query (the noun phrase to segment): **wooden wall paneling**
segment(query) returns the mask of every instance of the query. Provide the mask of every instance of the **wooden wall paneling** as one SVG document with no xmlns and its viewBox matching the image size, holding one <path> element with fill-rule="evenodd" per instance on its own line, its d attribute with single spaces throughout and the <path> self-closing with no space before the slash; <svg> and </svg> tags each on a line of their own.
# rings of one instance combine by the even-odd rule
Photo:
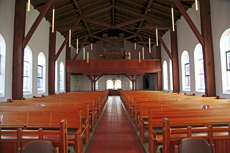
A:
<svg viewBox="0 0 230 153">
<path fill-rule="evenodd" d="M 204 38 L 203 51 L 204 67 L 205 85 L 205 93 L 207 97 L 212 97 L 216 96 L 215 77 L 214 63 L 213 46 L 212 36 L 211 19 L 210 0 L 203 0 L 198 2 L 200 2 L 200 4 L 201 28 L 202 34 Z"/>
<path fill-rule="evenodd" d="M 25 30 L 26 12 L 26 1 L 22 0 L 16 0 L 15 3 L 15 10 L 14 29 L 14 37 L 13 56 L 13 69 L 12 92 L 12 99 L 15 100 L 21 100 L 21 99 L 23 96 L 23 74 L 24 52 L 23 41 L 25 34 Z"/>
<path fill-rule="evenodd" d="M 173 76 L 172 74 L 173 80 L 173 92 L 178 92 L 176 93 L 180 92 L 179 77 L 179 70 L 178 55 L 177 34 L 176 26 L 175 25 L 175 29 L 174 33 L 171 29 L 170 31 L 171 39 L 171 45 L 172 61 L 172 66 Z"/>
<path fill-rule="evenodd" d="M 55 94 L 55 62 L 54 58 L 55 60 L 56 43 L 56 31 L 55 29 L 53 33 L 52 31 L 52 27 L 50 27 L 49 44 L 49 59 L 48 63 L 49 61 L 48 70 L 48 94 L 53 95 Z"/>
</svg>

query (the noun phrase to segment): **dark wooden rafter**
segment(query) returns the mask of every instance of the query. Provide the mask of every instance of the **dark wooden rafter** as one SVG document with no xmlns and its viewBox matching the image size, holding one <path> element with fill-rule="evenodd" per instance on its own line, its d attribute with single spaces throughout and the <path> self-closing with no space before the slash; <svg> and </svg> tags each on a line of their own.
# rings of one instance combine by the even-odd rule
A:
<svg viewBox="0 0 230 153">
<path fill-rule="evenodd" d="M 56 55 L 55 56 L 55 62 L 59 56 L 60 55 L 62 51 L 69 39 L 69 34 L 68 34 L 65 39 L 63 43 L 59 49 Z M 71 35 L 73 33 L 77 26 L 80 21 L 80 19 L 77 19 L 75 23 L 71 28 Z"/>
<path fill-rule="evenodd" d="M 191 29 L 194 33 L 197 38 L 201 44 L 202 45 L 204 45 L 204 40 L 203 36 L 202 36 L 193 22 L 187 13 L 183 6 L 179 0 L 172 0 L 180 11 L 181 13 L 184 17 Z"/>
<path fill-rule="evenodd" d="M 87 18 L 82 18 L 83 21 L 91 22 L 92 23 L 103 26 L 104 27 L 111 28 L 111 25 L 98 21 Z"/>
<path fill-rule="evenodd" d="M 102 41 L 108 42 L 110 43 L 113 42 L 107 39 L 102 38 L 94 35 L 91 35 L 91 37 L 98 39 Z"/>
<path fill-rule="evenodd" d="M 117 28 L 119 28 L 127 25 L 141 21 L 142 21 L 146 18 L 144 17 L 139 17 L 141 18 L 137 18 L 123 23 L 116 25 Z"/>
<path fill-rule="evenodd" d="M 99 81 L 99 78 L 103 75 L 99 75 L 87 74 L 82 74 L 85 75 L 91 82 L 91 91 L 95 91 L 95 84 L 98 79 Z"/>
<path fill-rule="evenodd" d="M 150 0 L 145 10 L 144 15 L 147 15 L 148 11 L 151 7 L 153 0 Z M 141 22 L 142 23 L 140 23 L 138 28 L 141 28 L 143 23 L 143 19 Z M 137 34 L 139 31 L 140 30 L 137 30 Z"/>
<path fill-rule="evenodd" d="M 81 16 L 83 16 L 83 14 L 79 5 L 77 1 L 78 0 L 73 0 L 74 3 L 77 8 L 80 15 Z M 88 25 L 87 22 L 86 22 L 83 20 L 85 26 L 89 34 L 91 33 Z"/>
<path fill-rule="evenodd" d="M 35 31 L 39 25 L 41 21 L 45 15 L 52 4 L 54 0 L 48 0 L 46 4 L 45 5 L 37 18 L 30 29 L 23 41 L 23 47 L 24 49 L 33 35 Z"/>
<path fill-rule="evenodd" d="M 126 40 L 137 37 L 137 35 L 132 35 L 125 38 L 121 39 L 120 39 L 114 42 L 121 42 L 125 40 Z"/>
</svg>

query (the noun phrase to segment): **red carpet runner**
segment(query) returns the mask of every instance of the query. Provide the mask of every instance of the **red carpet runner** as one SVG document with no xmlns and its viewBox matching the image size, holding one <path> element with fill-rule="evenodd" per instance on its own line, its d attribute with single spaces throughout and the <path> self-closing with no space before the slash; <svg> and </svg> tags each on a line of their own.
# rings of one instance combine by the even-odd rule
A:
<svg viewBox="0 0 230 153">
<path fill-rule="evenodd" d="M 129 120 L 121 103 L 120 97 L 109 97 L 107 105 L 94 135 L 89 147 L 87 151 L 87 153 L 144 153 L 142 148 L 137 138 Z"/>
</svg>

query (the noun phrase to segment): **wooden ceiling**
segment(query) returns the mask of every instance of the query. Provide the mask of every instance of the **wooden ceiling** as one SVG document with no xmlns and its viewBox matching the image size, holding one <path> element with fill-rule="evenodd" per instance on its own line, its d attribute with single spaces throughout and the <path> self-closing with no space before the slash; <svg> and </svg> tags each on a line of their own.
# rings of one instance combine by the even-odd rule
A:
<svg viewBox="0 0 230 153">
<path fill-rule="evenodd" d="M 55 14 L 55 26 L 56 30 L 60 32 L 64 37 L 68 36 L 68 32 L 69 28 L 75 24 L 78 20 L 80 21 L 77 26 L 77 29 L 73 32 L 72 37 L 72 44 L 75 45 L 77 36 L 79 39 L 79 44 L 87 44 L 89 41 L 94 43 L 98 41 L 103 40 L 102 35 L 107 32 L 109 37 L 114 36 L 118 37 L 120 33 L 124 33 L 126 39 L 132 42 L 138 42 L 142 45 L 142 42 L 148 42 L 149 35 L 153 43 L 155 42 L 155 34 L 152 30 L 147 27 L 150 26 L 149 21 L 151 21 L 153 25 L 159 27 L 159 33 L 161 36 L 165 34 L 166 31 L 171 28 L 171 10 L 172 2 L 168 0 L 54 0 Z M 31 2 L 35 9 L 41 12 L 47 0 L 34 0 Z M 190 0 L 180 0 L 182 5 L 186 10 L 191 7 L 194 1 Z M 52 23 L 52 12 L 53 6 L 51 6 L 45 16 L 46 20 Z M 175 22 L 181 17 L 181 14 L 174 4 L 174 8 Z"/>
</svg>

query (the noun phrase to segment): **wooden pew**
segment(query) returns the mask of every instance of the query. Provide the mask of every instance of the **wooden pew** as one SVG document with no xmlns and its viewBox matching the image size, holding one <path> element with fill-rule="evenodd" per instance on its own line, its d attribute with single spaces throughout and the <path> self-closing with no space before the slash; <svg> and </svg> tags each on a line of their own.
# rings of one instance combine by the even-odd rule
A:
<svg viewBox="0 0 230 153">
<path fill-rule="evenodd" d="M 1 130 L 0 128 L 0 152 L 5 153 L 16 153 L 18 149 L 19 148 L 23 148 L 29 141 L 40 140 L 45 140 L 50 141 L 52 142 L 54 147 L 59 147 L 59 152 L 62 153 L 68 153 L 67 142 L 67 122 L 66 120 L 62 120 L 60 123 L 60 129 L 58 130 L 44 130 L 40 128 L 41 129 L 35 130 L 22 130 L 21 128 L 16 130 Z M 81 152 L 80 148 L 82 148 L 80 142 L 77 143 L 80 143 L 75 146 L 80 150 L 76 150 L 77 153 L 79 153 Z M 76 136 L 79 136 L 79 134 L 76 134 Z M 75 132 L 78 133 L 79 131 Z"/>
<path fill-rule="evenodd" d="M 79 136 L 71 137 L 73 136 L 68 136 L 68 144 L 74 146 L 74 148 L 79 148 L 76 146 L 78 142 L 76 144 L 77 139 L 81 136 L 81 142 L 82 140 L 82 135 L 84 130 L 85 132 L 85 143 L 88 143 L 89 137 L 89 125 L 88 120 L 87 118 L 84 122 L 84 126 L 82 123 L 82 110 L 76 110 L 76 108 L 68 107 L 68 109 L 63 109 L 63 107 L 59 107 L 58 105 L 56 109 L 54 106 L 50 107 L 49 106 L 45 107 L 21 106 L 20 107 L 20 111 L 14 111 L 14 109 L 18 109 L 19 107 L 13 108 L 14 106 L 9 106 L 12 107 L 11 109 L 6 110 L 2 107 L 0 108 L 5 110 L 3 113 L 2 109 L 0 114 L 4 116 L 3 117 L 2 122 L 0 126 L 3 129 L 15 128 L 19 128 L 36 129 L 40 128 L 51 129 L 58 129 L 59 125 L 59 123 L 62 119 L 66 119 L 68 122 L 68 129 L 73 129 L 78 131 Z M 87 111 L 87 107 L 85 106 L 86 107 L 84 111 L 85 112 Z M 23 111 L 23 107 L 26 107 L 25 111 Z M 62 108 L 59 111 L 58 108 Z"/>
<path fill-rule="evenodd" d="M 154 111 L 151 109 L 149 109 L 148 127 L 149 137 L 148 136 L 149 142 L 149 149 L 150 153 L 155 153 L 158 145 L 163 143 L 164 148 L 166 146 L 163 142 L 165 135 L 158 134 L 153 130 L 156 128 L 162 128 L 164 127 L 163 123 L 162 118 L 167 118 L 169 119 L 171 123 L 171 127 L 183 127 L 192 126 L 197 127 L 202 126 L 206 127 L 209 125 L 228 125 L 230 122 L 230 115 L 229 113 L 230 109 L 226 109 L 222 108 L 224 109 L 217 109 L 197 110 L 179 110 L 159 111 Z M 166 130 L 167 129 L 163 129 L 163 134 Z"/>
</svg>

